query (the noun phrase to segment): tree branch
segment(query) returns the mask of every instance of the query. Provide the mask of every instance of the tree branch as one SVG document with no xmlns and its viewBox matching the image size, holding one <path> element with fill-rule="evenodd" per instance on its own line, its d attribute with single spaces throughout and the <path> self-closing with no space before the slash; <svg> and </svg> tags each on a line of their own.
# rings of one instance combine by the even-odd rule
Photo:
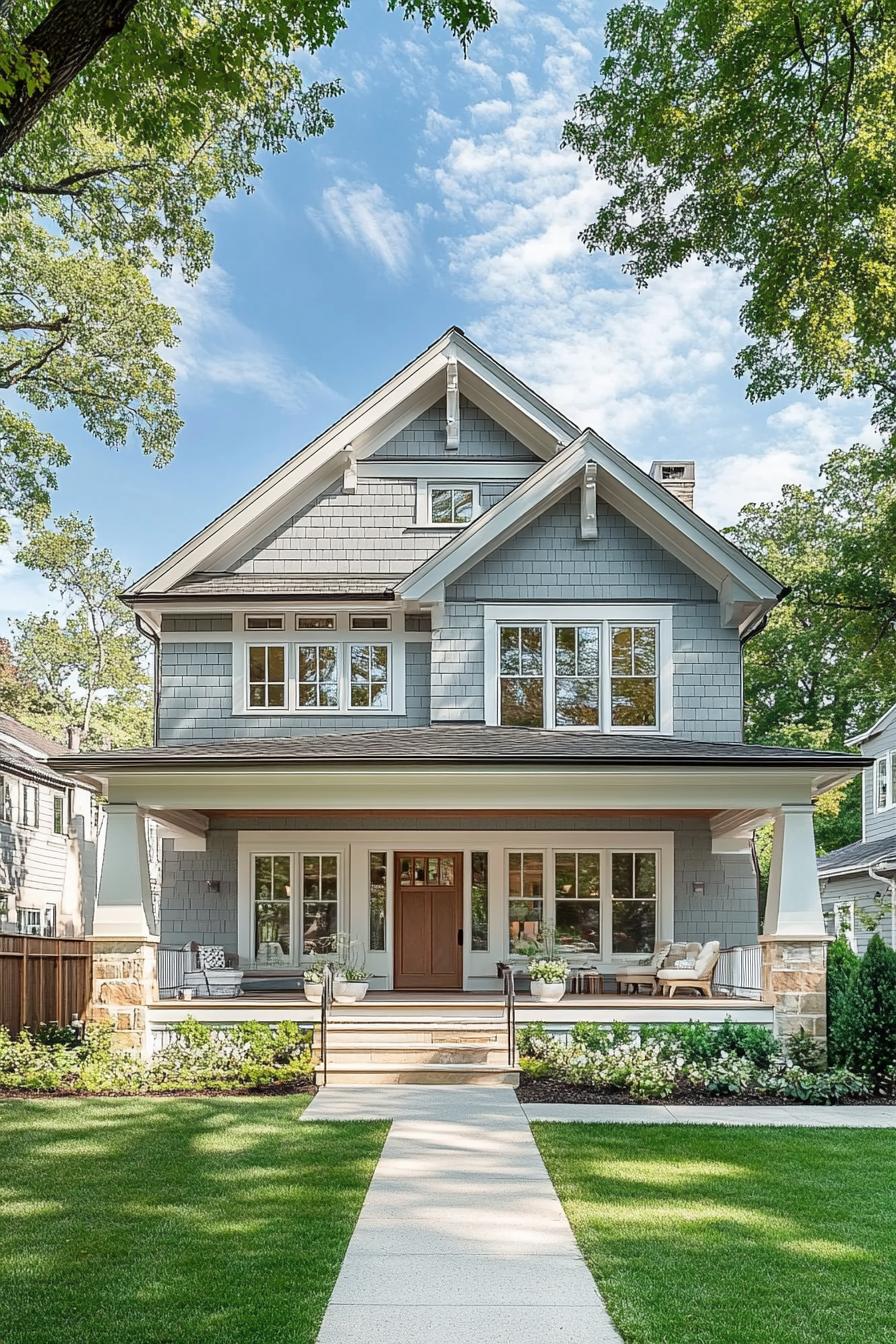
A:
<svg viewBox="0 0 896 1344">
<path fill-rule="evenodd" d="M 0 180 L 0 190 L 30 195 L 47 196 L 69 196 L 76 197 L 82 194 L 88 182 L 100 177 L 115 173 L 128 173 L 152 167 L 151 161 L 139 161 L 131 163 L 115 164 L 86 170 L 71 175 L 51 184 L 41 184 Z"/>
</svg>

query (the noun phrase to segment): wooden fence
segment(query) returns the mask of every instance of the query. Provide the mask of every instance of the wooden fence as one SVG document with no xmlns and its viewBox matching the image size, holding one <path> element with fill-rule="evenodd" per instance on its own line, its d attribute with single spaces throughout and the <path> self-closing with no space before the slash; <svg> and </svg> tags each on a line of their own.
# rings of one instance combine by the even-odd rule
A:
<svg viewBox="0 0 896 1344">
<path fill-rule="evenodd" d="M 74 1017 L 84 1018 L 88 1006 L 92 979 L 92 944 L 86 940 L 65 938 L 47 938 L 34 936 L 0 935 L 0 1023 L 15 1034 L 24 1026 L 35 1028 L 42 1023 L 54 1022 L 67 1026 Z"/>
</svg>

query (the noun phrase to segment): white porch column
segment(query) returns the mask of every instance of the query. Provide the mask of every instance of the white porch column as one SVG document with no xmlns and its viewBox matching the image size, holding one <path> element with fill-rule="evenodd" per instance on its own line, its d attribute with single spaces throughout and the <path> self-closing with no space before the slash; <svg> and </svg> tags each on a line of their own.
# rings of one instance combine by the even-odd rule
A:
<svg viewBox="0 0 896 1344">
<path fill-rule="evenodd" d="M 766 1000 L 774 1003 L 775 1031 L 783 1041 L 803 1030 L 824 1046 L 827 1034 L 826 1011 L 826 952 L 830 937 L 826 935 L 817 870 L 812 803 L 787 803 L 776 810 L 764 929 L 760 939 L 763 951 L 763 989 Z"/>
<path fill-rule="evenodd" d="M 134 803 L 108 803 L 106 810 L 105 842 L 92 928 L 93 936 L 107 938 L 154 938 L 157 934 L 156 922 L 152 904 L 144 815 L 141 809 Z"/>
<path fill-rule="evenodd" d="M 812 803 L 782 804 L 776 814 L 764 927 L 765 936 L 824 938 L 826 934 L 818 880 L 813 818 L 814 808 Z"/>
<path fill-rule="evenodd" d="M 151 893 L 144 813 L 135 803 L 108 803 L 107 808 L 104 851 L 93 917 L 93 984 L 89 1019 L 112 1026 L 114 1045 L 147 1053 L 149 1045 L 146 1006 L 156 998 L 156 947 L 158 937 Z"/>
</svg>

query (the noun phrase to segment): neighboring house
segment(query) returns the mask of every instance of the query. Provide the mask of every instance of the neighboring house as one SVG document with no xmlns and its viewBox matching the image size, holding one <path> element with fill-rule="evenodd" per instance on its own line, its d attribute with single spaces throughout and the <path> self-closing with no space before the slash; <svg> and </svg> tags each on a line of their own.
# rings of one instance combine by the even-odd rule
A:
<svg viewBox="0 0 896 1344">
<path fill-rule="evenodd" d="M 94 789 L 58 768 L 64 749 L 49 737 L 0 712 L 0 932 L 53 936 L 81 936 L 96 892 L 97 809 Z M 47 765 L 49 757 L 57 758 L 57 768 Z"/>
<path fill-rule="evenodd" d="M 591 429 L 582 430 L 456 329 L 452 330 L 130 588 L 124 598 L 157 649 L 156 743 L 151 749 L 83 754 L 81 767 L 100 777 L 109 798 L 107 843 L 94 929 L 97 938 L 219 943 L 249 972 L 296 974 L 341 931 L 358 941 L 376 986 L 398 989 L 496 988 L 498 963 L 554 925 L 564 955 L 609 970 L 651 952 L 660 938 L 754 944 L 759 933 L 753 830 L 772 817 L 778 823 L 765 933 L 782 939 L 823 940 L 812 825 L 813 797 L 862 768 L 858 757 L 742 743 L 742 650 L 784 593 L 780 583 L 693 511 L 693 462 L 657 462 L 645 473 Z M 153 912 L 141 817 L 156 818 L 166 836 L 159 922 Z"/>
<path fill-rule="evenodd" d="M 896 947 L 896 708 L 895 704 L 867 730 L 851 739 L 849 745 L 858 747 L 873 760 L 862 774 L 862 840 L 821 856 L 818 863 L 823 905 L 829 930 L 835 934 L 843 932 L 855 950 L 864 953 L 872 932 L 860 918 L 863 914 L 877 924 L 877 931 L 891 947 Z"/>
</svg>

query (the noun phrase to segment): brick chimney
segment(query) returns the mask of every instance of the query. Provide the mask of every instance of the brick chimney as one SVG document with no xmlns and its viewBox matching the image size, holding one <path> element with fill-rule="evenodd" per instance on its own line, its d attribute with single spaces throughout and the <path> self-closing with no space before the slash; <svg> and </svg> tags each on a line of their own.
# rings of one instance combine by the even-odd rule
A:
<svg viewBox="0 0 896 1344">
<path fill-rule="evenodd" d="M 651 464 L 649 475 L 689 508 L 694 509 L 695 474 L 695 463 L 691 461 L 655 461 Z"/>
<path fill-rule="evenodd" d="M 80 751 L 82 731 L 80 727 L 70 726 L 66 728 L 67 744 L 69 751 L 76 752 Z"/>
</svg>

